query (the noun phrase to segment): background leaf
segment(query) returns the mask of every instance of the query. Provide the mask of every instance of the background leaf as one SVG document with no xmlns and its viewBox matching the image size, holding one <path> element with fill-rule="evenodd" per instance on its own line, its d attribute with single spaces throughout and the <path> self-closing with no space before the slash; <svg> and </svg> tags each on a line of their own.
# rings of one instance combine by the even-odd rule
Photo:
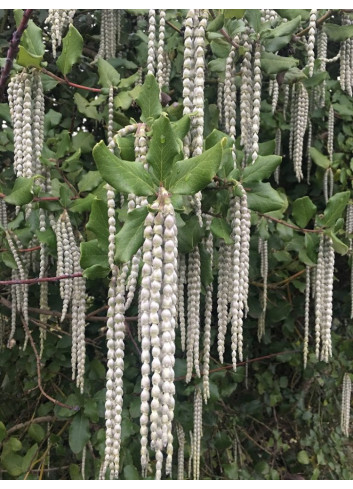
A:
<svg viewBox="0 0 353 489">
<path fill-rule="evenodd" d="M 72 67 L 79 59 L 81 57 L 83 45 L 83 39 L 81 35 L 75 27 L 71 24 L 67 33 L 62 42 L 62 52 L 57 61 L 57 66 L 65 76 L 71 71 Z"/>
</svg>

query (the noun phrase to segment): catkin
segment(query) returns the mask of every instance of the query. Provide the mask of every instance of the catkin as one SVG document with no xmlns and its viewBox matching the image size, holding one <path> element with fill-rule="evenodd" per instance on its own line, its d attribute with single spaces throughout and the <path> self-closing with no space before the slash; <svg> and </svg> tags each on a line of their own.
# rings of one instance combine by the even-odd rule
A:
<svg viewBox="0 0 353 489">
<path fill-rule="evenodd" d="M 53 57 L 55 58 L 57 54 L 57 49 L 61 44 L 62 39 L 64 31 L 68 25 L 72 23 L 76 10 L 64 9 L 49 9 L 48 15 L 44 23 L 50 24 L 52 45 L 52 49 Z"/>
<path fill-rule="evenodd" d="M 200 317 L 200 313 L 201 273 L 200 253 L 199 253 L 198 245 L 189 255 L 187 277 L 187 314 L 188 318 L 187 329 L 187 340 L 186 344 L 187 354 L 187 366 L 186 383 L 190 382 L 192 375 L 193 367 L 194 365 L 197 376 L 200 377 L 199 358 Z"/>
<path fill-rule="evenodd" d="M 200 389 L 198 387 L 195 389 L 194 400 L 194 422 L 193 445 L 193 480 L 199 480 L 200 476 L 200 460 L 201 448 L 202 426 L 202 397 Z"/>
<path fill-rule="evenodd" d="M 343 379 L 342 390 L 341 413 L 341 429 L 343 433 L 346 437 L 349 437 L 350 412 L 351 395 L 352 385 L 351 379 L 349 374 L 345 372 Z"/>
</svg>

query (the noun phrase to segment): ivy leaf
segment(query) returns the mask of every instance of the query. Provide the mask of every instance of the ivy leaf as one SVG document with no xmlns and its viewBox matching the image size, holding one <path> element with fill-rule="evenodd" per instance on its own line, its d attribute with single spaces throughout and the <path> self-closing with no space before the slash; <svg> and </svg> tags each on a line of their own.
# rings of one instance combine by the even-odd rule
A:
<svg viewBox="0 0 353 489">
<path fill-rule="evenodd" d="M 77 454 L 81 452 L 86 444 L 90 438 L 89 426 L 89 422 L 88 418 L 80 413 L 77 413 L 74 417 L 70 425 L 69 432 L 69 445 L 73 453 Z"/>
<path fill-rule="evenodd" d="M 18 177 L 15 182 L 14 186 L 11 193 L 3 199 L 8 203 L 18 206 L 27 204 L 32 201 L 33 197 L 32 189 L 34 180 L 32 176 L 32 178 Z"/>
<path fill-rule="evenodd" d="M 93 200 L 89 219 L 86 226 L 86 229 L 92 232 L 98 240 L 98 244 L 104 249 L 108 244 L 108 238 L 109 234 L 108 225 L 108 220 L 107 205 L 104 201 L 97 199 Z"/>
<path fill-rule="evenodd" d="M 127 193 L 133 193 L 139 196 L 144 196 L 153 195 L 156 190 L 151 176 L 144 168 L 142 163 L 122 160 L 111 153 L 103 141 L 102 141 L 93 148 L 93 156 L 98 169 L 104 180 L 120 192 Z"/>
<path fill-rule="evenodd" d="M 63 45 L 62 52 L 57 61 L 57 65 L 61 72 L 66 75 L 70 72 L 72 67 L 79 59 L 82 53 L 83 43 L 83 39 L 81 35 L 75 27 L 71 23 L 69 30 L 67 34 L 63 40 Z"/>
<path fill-rule="evenodd" d="M 80 192 L 89 192 L 99 186 L 102 181 L 101 177 L 98 171 L 89 171 L 84 175 L 83 175 L 81 179 L 78 183 L 78 188 Z"/>
<path fill-rule="evenodd" d="M 99 83 L 101 86 L 109 88 L 112 86 L 116 87 L 119 83 L 120 79 L 120 75 L 110 63 L 99 56 L 98 61 L 98 65 Z"/>
<path fill-rule="evenodd" d="M 248 22 L 249 24 L 254 30 L 257 34 L 259 32 L 262 24 L 261 21 L 261 14 L 260 10 L 256 9 L 247 9 L 244 16 Z"/>
<path fill-rule="evenodd" d="M 247 193 L 248 205 L 251 210 L 263 213 L 269 212 L 281 209 L 284 205 L 284 202 L 280 195 L 276 190 L 271 187 L 270 183 L 257 183 L 251 186 L 251 191 Z"/>
<path fill-rule="evenodd" d="M 292 57 L 284 57 L 271 53 L 263 52 L 261 56 L 261 67 L 263 71 L 267 74 L 276 74 L 280 72 L 285 71 L 297 65 L 299 61 Z"/>
<path fill-rule="evenodd" d="M 311 147 L 309 151 L 310 151 L 310 155 L 316 165 L 320 166 L 322 168 L 326 169 L 330 167 L 331 163 L 328 157 L 319 152 L 316 148 L 312 147 Z"/>
<path fill-rule="evenodd" d="M 292 214 L 296 222 L 299 227 L 304 228 L 316 213 L 317 208 L 308 196 L 304 196 L 304 197 L 296 199 L 293 204 Z"/>
<path fill-rule="evenodd" d="M 224 240 L 226 244 L 232 244 L 233 242 L 232 238 L 231 237 L 231 228 L 229 224 L 226 220 L 225 218 L 213 218 L 210 229 L 214 235 Z"/>
<path fill-rule="evenodd" d="M 160 92 L 158 84 L 154 76 L 150 74 L 148 74 L 145 79 L 145 81 L 138 96 L 136 100 L 142 111 L 141 118 L 141 122 L 147 122 L 149 118 L 156 119 L 162 112 L 162 106 L 160 102 Z"/>
<path fill-rule="evenodd" d="M 180 150 L 178 143 L 175 137 L 168 117 L 161 115 L 154 123 L 152 127 L 153 133 L 147 157 L 148 161 L 152 167 L 156 178 L 165 185 L 167 177 L 171 171 L 175 157 L 179 154 Z"/>
<path fill-rule="evenodd" d="M 254 163 L 244 168 L 242 182 L 247 185 L 255 182 L 259 182 L 270 177 L 282 160 L 282 156 L 272 155 L 266 156 L 258 156 Z"/>
<path fill-rule="evenodd" d="M 200 155 L 195 157 L 177 162 L 174 167 L 167 189 L 173 193 L 185 195 L 191 195 L 203 189 L 212 179 L 217 172 L 222 158 L 222 149 L 227 139 L 222 139 L 222 141 Z"/>
<path fill-rule="evenodd" d="M 342 215 L 344 210 L 345 209 L 350 197 L 350 191 L 343 192 L 339 192 L 334 195 L 328 200 L 326 208 L 324 212 L 324 216 L 321 221 L 323 226 L 332 227 L 336 222 Z"/>
<path fill-rule="evenodd" d="M 127 218 L 122 228 L 116 236 L 115 245 L 116 243 L 115 260 L 118 262 L 124 263 L 128 262 L 137 251 L 143 243 L 144 224 L 148 211 L 147 207 L 142 207 L 133 210 L 133 211 L 127 214 Z"/>
<path fill-rule="evenodd" d="M 344 41 L 349 38 L 353 37 L 353 25 L 338 25 L 330 23 L 326 23 L 322 26 L 325 33 L 326 33 L 330 40 L 340 42 Z"/>
</svg>

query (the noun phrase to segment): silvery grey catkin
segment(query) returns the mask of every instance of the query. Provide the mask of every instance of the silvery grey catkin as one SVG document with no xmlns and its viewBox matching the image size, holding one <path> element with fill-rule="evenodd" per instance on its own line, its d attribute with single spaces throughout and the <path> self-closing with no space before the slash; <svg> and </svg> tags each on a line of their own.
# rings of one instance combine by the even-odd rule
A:
<svg viewBox="0 0 353 489">
<path fill-rule="evenodd" d="M 49 9 L 48 15 L 44 23 L 50 24 L 53 57 L 55 58 L 57 54 L 57 49 L 61 44 L 61 43 L 65 28 L 72 23 L 76 10 L 70 9 Z"/>
<path fill-rule="evenodd" d="M 349 437 L 350 412 L 351 396 L 352 384 L 350 376 L 346 371 L 343 378 L 342 390 L 341 413 L 341 429 L 343 433 L 346 437 Z"/>
</svg>

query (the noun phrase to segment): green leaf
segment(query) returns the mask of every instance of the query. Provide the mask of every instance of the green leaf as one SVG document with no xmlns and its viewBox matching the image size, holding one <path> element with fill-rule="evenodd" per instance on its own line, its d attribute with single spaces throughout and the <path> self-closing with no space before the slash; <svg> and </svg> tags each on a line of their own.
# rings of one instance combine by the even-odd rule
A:
<svg viewBox="0 0 353 489">
<path fill-rule="evenodd" d="M 310 14 L 310 10 L 298 9 L 275 9 L 276 12 L 283 18 L 285 18 L 291 20 L 295 18 L 300 15 L 302 20 L 304 21 L 309 19 Z"/>
<path fill-rule="evenodd" d="M 32 462 L 33 462 L 38 450 L 38 446 L 39 445 L 35 444 L 31 446 L 31 447 L 27 452 L 23 458 L 22 461 L 22 469 L 23 473 L 27 472 L 30 467 Z"/>
<path fill-rule="evenodd" d="M 175 136 L 181 140 L 183 140 L 190 128 L 190 117 L 189 115 L 185 115 L 178 120 L 179 121 L 173 122 L 171 124 L 172 128 Z"/>
<path fill-rule="evenodd" d="M 33 66 L 39 67 L 45 51 L 45 47 L 43 42 L 42 29 L 40 28 L 30 19 L 26 28 L 21 37 L 21 43 L 19 47 L 19 51 L 17 57 L 17 63 L 24 67 Z M 19 9 L 14 9 L 14 15 L 17 27 L 18 27 L 23 17 L 23 10 Z"/>
<path fill-rule="evenodd" d="M 278 26 L 270 31 L 270 33 L 265 37 L 269 37 L 273 38 L 291 35 L 295 32 L 300 24 L 301 20 L 301 16 L 300 15 L 287 22 L 283 22 Z"/>
<path fill-rule="evenodd" d="M 222 148 L 227 140 L 223 139 L 222 141 L 200 155 L 186 160 L 179 161 L 174 165 L 174 169 L 167 187 L 172 193 L 187 195 L 193 194 L 201 190 L 209 183 L 210 183 L 217 172 L 222 158 Z"/>
<path fill-rule="evenodd" d="M 299 227 L 304 228 L 313 217 L 316 213 L 317 208 L 308 196 L 304 196 L 304 197 L 296 199 L 293 204 L 292 214 L 296 222 Z"/>
<path fill-rule="evenodd" d="M 327 233 L 327 235 L 331 237 L 333 245 L 334 250 L 341 255 L 346 255 L 349 249 L 347 245 L 340 240 L 337 236 L 337 235 L 332 232 Z"/>
<path fill-rule="evenodd" d="M 282 160 L 282 156 L 271 155 L 267 156 L 258 156 L 254 163 L 244 168 L 242 180 L 244 184 L 248 185 L 248 184 L 261 181 L 270 177 Z"/>
<path fill-rule="evenodd" d="M 247 193 L 248 205 L 251 210 L 256 211 L 263 213 L 269 212 L 281 209 L 284 205 L 284 202 L 280 195 L 276 190 L 271 187 L 270 183 L 258 183 L 251 186 L 251 191 Z"/>
<path fill-rule="evenodd" d="M 340 42 L 344 41 L 349 38 L 353 37 L 353 25 L 338 25 L 330 23 L 324 23 L 323 28 L 324 32 L 326 33 L 330 40 Z"/>
<path fill-rule="evenodd" d="M 89 425 L 89 421 L 87 417 L 80 413 L 79 413 L 74 416 L 69 429 L 69 445 L 73 453 L 77 454 L 81 452 L 89 440 L 90 438 Z"/>
<path fill-rule="evenodd" d="M 144 222 L 148 212 L 147 207 L 141 207 L 134 210 L 127 214 L 127 218 L 122 228 L 116 236 L 115 245 L 116 243 L 115 260 L 122 263 L 128 262 L 141 246 L 143 242 Z"/>
<path fill-rule="evenodd" d="M 173 132 L 170 121 L 165 115 L 161 115 L 154 123 L 152 127 L 153 134 L 147 155 L 147 159 L 151 166 L 158 181 L 162 182 L 165 187 L 166 184 L 166 177 L 170 174 L 175 158 L 180 153 L 180 148 Z"/>
<path fill-rule="evenodd" d="M 206 289 L 206 288 L 213 280 L 213 276 L 211 262 L 211 257 L 209 253 L 203 245 L 201 244 L 199 247 L 200 254 L 201 274 L 201 282 L 202 286 Z"/>
<path fill-rule="evenodd" d="M 228 19 L 231 18 L 240 19 L 243 17 L 246 10 L 247 9 L 224 9 L 224 17 Z"/>
<path fill-rule="evenodd" d="M 9 123 L 11 123 L 11 118 L 9 109 L 9 105 L 6 103 L 0 103 L 0 119 L 2 119 Z"/>
<path fill-rule="evenodd" d="M 300 464 L 308 465 L 310 462 L 307 452 L 304 450 L 300 450 L 297 455 L 297 459 Z"/>
<path fill-rule="evenodd" d="M 43 57 L 41 54 L 41 56 L 37 56 L 30 53 L 21 45 L 19 47 L 19 51 L 17 57 L 17 63 L 22 66 L 25 67 L 29 67 L 33 66 L 39 68 L 40 68 Z"/>
<path fill-rule="evenodd" d="M 213 218 L 210 229 L 214 235 L 224 240 L 226 244 L 231 244 L 234 242 L 233 241 L 231 237 L 231 228 L 225 218 Z"/>
<path fill-rule="evenodd" d="M 119 83 L 120 79 L 120 75 L 110 63 L 99 56 L 98 60 L 98 64 L 99 84 L 102 86 L 108 88 L 112 86 L 117 87 Z"/>
<path fill-rule="evenodd" d="M 194 215 L 184 223 L 186 224 L 182 226 L 178 226 L 178 249 L 180 253 L 187 253 L 191 252 L 194 248 L 200 241 L 204 233 L 204 229 L 200 227 L 197 216 Z"/>
<path fill-rule="evenodd" d="M 34 424 L 31 424 L 28 430 L 28 434 L 33 440 L 37 442 L 41 442 L 44 438 L 45 436 L 45 432 L 43 428 L 38 424 L 32 423 Z"/>
<path fill-rule="evenodd" d="M 93 194 L 91 193 L 86 196 L 86 197 L 78 199 L 75 199 L 71 204 L 69 208 L 70 212 L 83 212 L 88 211 L 91 209 L 92 203 L 95 198 Z"/>
<path fill-rule="evenodd" d="M 120 192 L 127 193 L 133 193 L 139 196 L 145 196 L 152 195 L 156 192 L 151 176 L 144 168 L 142 163 L 126 161 L 120 159 L 111 153 L 104 143 L 103 140 L 93 148 L 93 156 L 98 169 L 104 180 Z"/>
<path fill-rule="evenodd" d="M 80 262 L 81 266 L 84 270 L 96 265 L 100 266 L 103 269 L 109 269 L 108 262 L 107 254 L 106 250 L 100 247 L 97 239 L 81 243 L 81 257 Z"/>
<path fill-rule="evenodd" d="M 325 169 L 326 169 L 331 166 L 331 163 L 328 157 L 319 152 L 316 148 L 312 147 L 310 149 L 310 155 L 315 164 Z"/>
<path fill-rule="evenodd" d="M 292 36 L 288 35 L 284 36 L 272 38 L 266 38 L 263 42 L 264 45 L 267 52 L 271 52 L 274 53 L 280 50 L 287 45 L 291 41 L 292 37 Z"/>
<path fill-rule="evenodd" d="M 245 12 L 244 18 L 248 21 L 249 24 L 254 30 L 257 34 L 259 32 L 262 24 L 261 21 L 261 13 L 259 9 L 247 9 Z"/>
<path fill-rule="evenodd" d="M 108 223 L 108 216 L 107 205 L 104 201 L 97 199 L 93 200 L 89 219 L 85 228 L 90 231 L 94 234 L 98 241 L 99 246 L 103 249 L 108 246 L 108 238 L 109 234 Z"/>
<path fill-rule="evenodd" d="M 82 480 L 82 474 L 79 465 L 75 464 L 70 464 L 69 469 L 70 479 L 73 480 Z"/>
<path fill-rule="evenodd" d="M 27 204 L 32 201 L 33 197 L 32 189 L 33 185 L 33 178 L 18 177 L 15 182 L 14 186 L 11 193 L 3 199 L 8 203 L 18 206 Z"/>
<path fill-rule="evenodd" d="M 342 215 L 345 209 L 350 197 L 350 191 L 346 191 L 344 192 L 340 192 L 335 194 L 328 200 L 326 208 L 324 212 L 324 216 L 322 220 L 322 225 L 328 227 L 332 227 L 336 222 Z"/>
<path fill-rule="evenodd" d="M 139 94 L 136 100 L 142 111 L 141 118 L 141 122 L 147 122 L 149 118 L 156 119 L 162 112 L 162 107 L 160 101 L 160 92 L 158 84 L 154 76 L 150 74 L 148 74 L 145 79 L 145 81 Z"/>
<path fill-rule="evenodd" d="M 83 97 L 80 93 L 76 92 L 74 95 L 74 100 L 77 106 L 78 111 L 86 116 L 86 117 L 98 120 L 102 119 L 100 114 L 98 114 L 97 107 L 94 105 L 90 103 L 90 101 Z"/>
<path fill-rule="evenodd" d="M 57 65 L 61 72 L 66 75 L 70 72 L 72 67 L 79 59 L 81 57 L 83 45 L 83 39 L 81 35 L 75 27 L 71 24 L 68 31 L 67 35 L 63 38 L 63 45 L 62 52 L 57 61 Z"/>
<path fill-rule="evenodd" d="M 84 175 L 78 183 L 78 187 L 80 192 L 87 192 L 91 191 L 97 187 L 102 181 L 102 179 L 98 171 L 89 171 Z"/>
<path fill-rule="evenodd" d="M 130 92 L 124 91 L 120 91 L 116 97 L 114 97 L 114 107 L 116 108 L 120 108 L 124 110 L 126 110 L 131 106 L 133 99 L 129 93 Z"/>
<path fill-rule="evenodd" d="M 299 61 L 292 57 L 284 57 L 271 53 L 263 52 L 261 56 L 261 67 L 263 71 L 267 74 L 276 74 L 280 72 L 285 71 L 297 65 Z"/>
<path fill-rule="evenodd" d="M 131 465 L 126 465 L 124 468 L 124 474 L 125 480 L 140 480 L 141 478 L 139 472 L 135 466 Z"/>
<path fill-rule="evenodd" d="M 207 32 L 216 32 L 218 31 L 223 27 L 224 23 L 224 19 L 226 14 L 221 14 L 223 13 L 219 14 L 214 18 L 215 19 L 209 21 L 206 28 Z M 229 12 L 229 10 L 225 10 L 225 12 Z"/>
</svg>

